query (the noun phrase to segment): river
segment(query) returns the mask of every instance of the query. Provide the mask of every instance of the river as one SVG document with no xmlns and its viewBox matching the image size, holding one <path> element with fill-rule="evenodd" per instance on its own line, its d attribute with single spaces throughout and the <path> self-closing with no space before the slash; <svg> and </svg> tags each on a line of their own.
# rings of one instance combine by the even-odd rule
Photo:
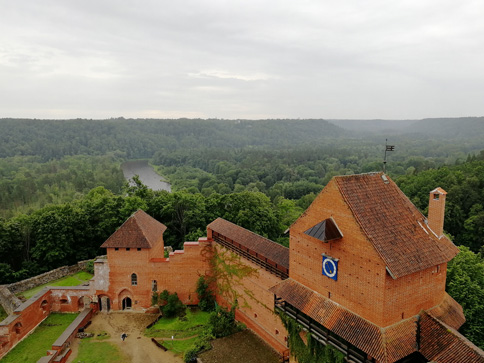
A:
<svg viewBox="0 0 484 363">
<path fill-rule="evenodd" d="M 138 160 L 134 161 L 128 161 L 122 164 L 121 167 L 125 178 L 128 180 L 133 178 L 133 176 L 138 175 L 142 183 L 152 190 L 165 190 L 171 193 L 171 185 L 165 181 L 163 177 L 156 173 L 152 166 L 149 165 L 147 160 Z"/>
</svg>

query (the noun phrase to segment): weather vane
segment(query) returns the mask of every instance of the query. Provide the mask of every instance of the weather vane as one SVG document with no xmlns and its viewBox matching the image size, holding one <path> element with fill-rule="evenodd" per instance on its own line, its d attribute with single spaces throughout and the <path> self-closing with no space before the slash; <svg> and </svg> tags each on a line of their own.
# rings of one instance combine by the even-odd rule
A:
<svg viewBox="0 0 484 363">
<path fill-rule="evenodd" d="M 388 145 L 388 141 L 386 138 L 385 151 L 383 165 L 383 172 L 385 175 L 386 171 L 387 156 L 387 152 L 392 151 L 394 151 L 395 147 L 394 145 Z"/>
</svg>

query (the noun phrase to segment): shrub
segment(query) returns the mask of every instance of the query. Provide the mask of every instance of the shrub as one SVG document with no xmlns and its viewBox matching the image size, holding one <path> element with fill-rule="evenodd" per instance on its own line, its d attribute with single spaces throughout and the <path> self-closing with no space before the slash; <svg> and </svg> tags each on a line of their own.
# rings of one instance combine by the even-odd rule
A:
<svg viewBox="0 0 484 363">
<path fill-rule="evenodd" d="M 213 311 L 215 307 L 215 297 L 213 293 L 209 288 L 209 284 L 204 276 L 200 276 L 197 282 L 197 287 L 196 291 L 198 296 L 199 302 L 198 307 L 203 311 Z"/>
<path fill-rule="evenodd" d="M 169 295 L 170 297 L 170 293 L 166 289 L 162 291 L 159 296 L 159 305 L 161 306 L 166 305 L 166 304 L 168 300 Z"/>
<path fill-rule="evenodd" d="M 170 318 L 175 317 L 181 317 L 185 315 L 186 313 L 186 307 L 180 300 L 176 292 L 172 294 L 171 294 L 167 297 L 166 304 L 160 308 L 162 312 L 164 317 Z"/>
<path fill-rule="evenodd" d="M 89 260 L 86 264 L 85 271 L 91 274 L 94 274 L 94 260 Z"/>
<path fill-rule="evenodd" d="M 199 353 L 207 350 L 211 348 L 210 342 L 215 338 L 212 334 L 210 329 L 205 329 L 198 337 L 194 343 L 185 353 L 183 358 L 184 362 L 188 363 L 196 361 L 196 359 Z"/>
<path fill-rule="evenodd" d="M 196 362 L 198 351 L 196 347 L 194 345 L 184 352 L 183 360 L 185 363 L 189 363 Z"/>
<path fill-rule="evenodd" d="M 223 307 L 217 306 L 216 311 L 212 312 L 209 321 L 209 325 L 211 329 L 212 334 L 217 338 L 225 337 L 234 333 L 239 329 L 235 320 L 235 305 L 229 310 Z"/>
</svg>

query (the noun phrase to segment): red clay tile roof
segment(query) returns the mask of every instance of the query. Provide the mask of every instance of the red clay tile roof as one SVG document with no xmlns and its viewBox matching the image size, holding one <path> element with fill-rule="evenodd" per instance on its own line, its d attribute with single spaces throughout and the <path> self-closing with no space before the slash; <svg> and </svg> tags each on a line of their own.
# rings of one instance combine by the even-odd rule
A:
<svg viewBox="0 0 484 363">
<path fill-rule="evenodd" d="M 484 363 L 484 352 L 451 327 L 440 321 L 426 312 L 422 312 L 420 322 L 420 351 L 426 359 L 433 362 L 440 363 Z"/>
<path fill-rule="evenodd" d="M 416 341 L 417 323 L 417 316 L 413 317 L 383 329 L 360 317 L 344 307 L 289 278 L 269 289 L 270 291 L 336 334 L 381 362 L 394 362 L 416 351 L 417 347 Z"/>
<path fill-rule="evenodd" d="M 217 218 L 206 227 L 236 242 L 260 255 L 265 257 L 288 269 L 289 267 L 289 249 L 277 243 L 230 222 L 221 218 Z"/>
<path fill-rule="evenodd" d="M 101 246 L 101 248 L 127 247 L 128 248 L 151 248 L 156 242 L 160 240 L 167 227 L 141 210 L 137 210 L 129 219 L 124 222 L 122 226 L 107 239 Z"/>
<path fill-rule="evenodd" d="M 386 183 L 382 178 L 382 172 L 356 175 L 335 177 L 334 179 L 345 200 L 359 224 L 385 263 L 392 277 L 397 278 L 450 261 L 459 252 L 458 248 L 445 236 L 439 240 L 427 226 L 427 220 L 410 201 L 389 177 Z"/>
<path fill-rule="evenodd" d="M 444 195 L 445 195 L 448 193 L 440 187 L 438 187 L 433 190 L 431 191 L 430 192 L 429 194 L 434 194 L 438 193 Z"/>
<path fill-rule="evenodd" d="M 443 302 L 437 306 L 431 309 L 427 310 L 430 315 L 457 330 L 465 323 L 465 317 L 461 305 L 456 302 L 451 296 L 446 293 Z"/>
</svg>

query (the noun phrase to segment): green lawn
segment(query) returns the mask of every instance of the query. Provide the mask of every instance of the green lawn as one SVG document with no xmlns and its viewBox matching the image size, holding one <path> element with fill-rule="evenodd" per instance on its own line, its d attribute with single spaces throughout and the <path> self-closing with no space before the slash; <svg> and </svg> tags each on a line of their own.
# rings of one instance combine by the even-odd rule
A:
<svg viewBox="0 0 484 363">
<path fill-rule="evenodd" d="M 74 360 L 75 362 L 92 363 L 111 363 L 126 362 L 130 360 L 122 353 L 118 347 L 111 343 L 107 342 L 100 341 L 96 341 L 96 338 L 89 338 L 87 339 L 81 339 L 79 347 L 79 351 L 77 356 Z"/>
<path fill-rule="evenodd" d="M 93 276 L 93 275 L 85 271 L 81 271 L 73 275 L 67 276 L 63 278 L 56 280 L 50 282 L 25 291 L 17 294 L 18 296 L 22 296 L 28 299 L 47 286 L 77 286 L 85 283 L 89 281 Z"/>
<path fill-rule="evenodd" d="M 7 316 L 7 314 L 1 305 L 0 306 L 0 322 L 6 318 Z"/>
<path fill-rule="evenodd" d="M 2 363 L 35 362 L 47 353 L 47 350 L 51 349 L 53 344 L 69 325 L 76 318 L 78 314 L 61 314 L 53 313 L 37 327 L 34 332 L 22 341 L 2 359 Z"/>
<path fill-rule="evenodd" d="M 186 319 L 174 318 L 166 319 L 168 318 L 162 318 L 152 327 L 145 330 L 145 335 L 149 337 L 164 338 L 171 338 L 172 335 L 176 339 L 184 338 L 198 335 L 205 327 L 208 323 L 210 313 L 199 311 L 194 311 L 187 309 Z"/>
<path fill-rule="evenodd" d="M 197 337 L 187 339 L 183 340 L 177 340 L 171 341 L 171 339 L 170 338 L 164 339 L 157 339 L 163 346 L 177 354 L 178 354 L 182 355 L 185 351 L 193 345 L 197 338 Z"/>
</svg>

